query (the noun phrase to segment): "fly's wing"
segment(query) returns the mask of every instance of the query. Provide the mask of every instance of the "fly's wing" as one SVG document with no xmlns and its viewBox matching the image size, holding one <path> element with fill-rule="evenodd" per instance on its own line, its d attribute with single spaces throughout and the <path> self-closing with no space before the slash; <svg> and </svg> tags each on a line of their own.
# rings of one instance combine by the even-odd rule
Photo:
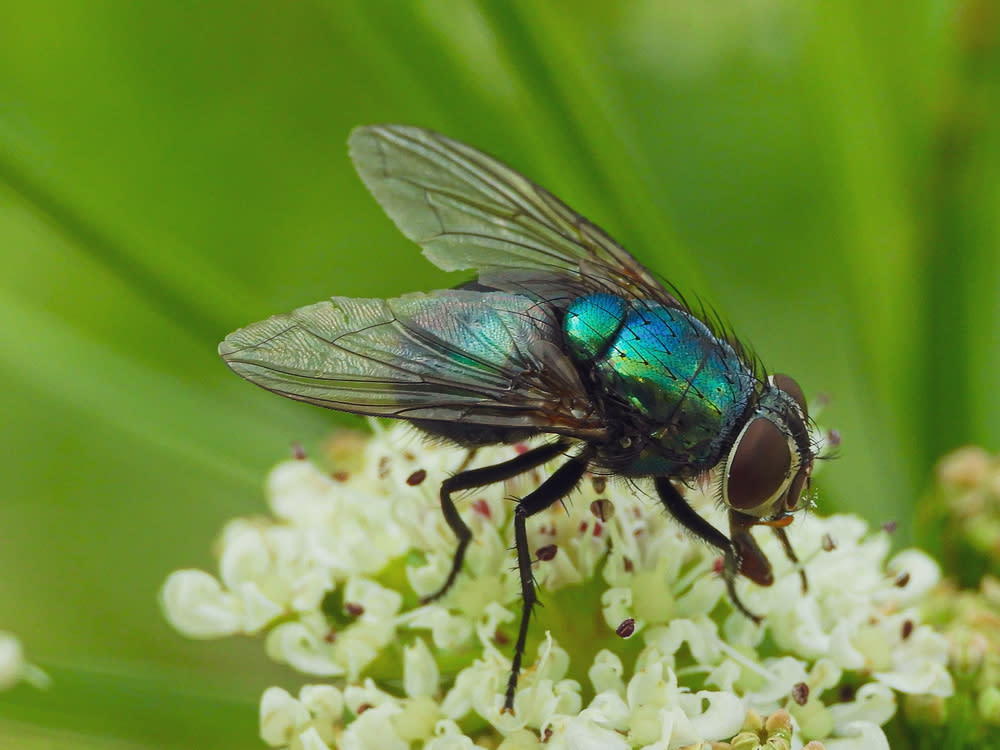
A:
<svg viewBox="0 0 1000 750">
<path fill-rule="evenodd" d="M 546 190 L 484 153 L 431 131 L 409 126 L 381 125 L 355 128 L 349 139 L 350 154 L 363 181 L 403 234 L 423 247 L 425 255 L 442 270 L 477 269 L 482 285 L 554 301 L 598 291 L 645 299 L 656 299 L 670 306 L 682 306 L 654 276 L 602 230 Z"/>
<path fill-rule="evenodd" d="M 602 433 L 603 428 L 570 361 L 554 342 L 562 334 L 551 310 L 524 297 L 498 292 L 450 291 L 411 294 L 390 300 L 337 297 L 250 325 L 229 335 L 219 347 L 220 355 L 237 374 L 266 389 L 291 398 L 342 411 L 373 416 L 433 420 L 504 427 L 528 428 L 588 438 Z"/>
</svg>

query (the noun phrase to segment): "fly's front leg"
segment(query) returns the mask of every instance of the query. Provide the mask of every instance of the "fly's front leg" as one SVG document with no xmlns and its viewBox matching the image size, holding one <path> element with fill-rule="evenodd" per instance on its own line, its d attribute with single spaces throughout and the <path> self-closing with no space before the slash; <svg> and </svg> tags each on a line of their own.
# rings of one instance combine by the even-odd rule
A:
<svg viewBox="0 0 1000 750">
<path fill-rule="evenodd" d="M 756 557 L 752 554 L 754 549 L 760 552 L 747 531 L 744 537 L 731 540 L 692 509 L 669 479 L 659 476 L 655 481 L 655 486 L 660 499 L 667 511 L 686 528 L 700 538 L 720 550 L 723 555 L 723 567 L 722 576 L 729 596 L 736 609 L 756 623 L 762 622 L 762 617 L 751 612 L 741 601 L 735 590 L 735 580 L 737 573 L 742 572 L 763 585 L 768 585 L 765 574 L 770 568 L 762 552 Z"/>
<path fill-rule="evenodd" d="M 538 447 L 507 461 L 492 466 L 462 471 L 444 481 L 440 489 L 440 500 L 443 514 L 448 525 L 455 535 L 458 541 L 451 568 L 445 581 L 438 590 L 423 598 L 423 603 L 428 603 L 443 597 L 454 583 L 463 564 L 466 551 L 472 537 L 471 531 L 460 515 L 451 496 L 455 492 L 485 486 L 504 481 L 531 470 L 551 460 L 564 452 L 569 446 L 569 441 L 559 441 Z"/>
<path fill-rule="evenodd" d="M 804 594 L 808 592 L 808 580 L 805 569 L 801 565 L 784 528 L 780 527 L 771 527 L 779 540 L 788 559 L 794 564 L 798 566 L 801 583 L 801 589 Z"/>
</svg>

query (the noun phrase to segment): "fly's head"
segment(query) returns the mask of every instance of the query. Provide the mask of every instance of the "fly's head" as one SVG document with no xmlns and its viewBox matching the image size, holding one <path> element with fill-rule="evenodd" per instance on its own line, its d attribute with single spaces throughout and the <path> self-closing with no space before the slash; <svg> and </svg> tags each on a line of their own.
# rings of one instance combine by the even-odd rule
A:
<svg viewBox="0 0 1000 750">
<path fill-rule="evenodd" d="M 764 523 L 777 522 L 798 508 L 802 494 L 808 485 L 815 457 L 808 431 L 808 413 L 803 392 L 795 380 L 786 375 L 777 374 L 770 377 L 750 417 L 737 435 L 726 460 L 722 484 L 722 499 L 730 509 Z"/>
<path fill-rule="evenodd" d="M 809 434 L 807 408 L 803 392 L 795 380 L 786 375 L 777 374 L 769 378 L 749 418 L 738 434 L 726 459 L 722 481 L 722 500 L 729 509 L 731 538 L 739 557 L 739 571 L 760 585 L 770 585 L 773 581 L 771 565 L 749 533 L 752 525 L 772 526 L 787 544 L 782 528 L 791 522 L 791 513 L 799 508 L 802 495 L 808 486 L 815 456 Z"/>
</svg>

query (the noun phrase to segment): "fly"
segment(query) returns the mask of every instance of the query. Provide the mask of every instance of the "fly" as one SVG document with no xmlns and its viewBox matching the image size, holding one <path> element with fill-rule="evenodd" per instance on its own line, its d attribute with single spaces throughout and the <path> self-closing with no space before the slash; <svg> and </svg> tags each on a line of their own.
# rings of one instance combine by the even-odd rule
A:
<svg viewBox="0 0 1000 750">
<path fill-rule="evenodd" d="M 229 335 L 218 348 L 221 356 L 238 375 L 280 395 L 343 412 L 406 420 L 425 432 L 471 449 L 549 435 L 550 440 L 512 459 L 488 467 L 463 469 L 441 483 L 442 514 L 458 541 L 448 575 L 426 602 L 444 597 L 459 575 L 472 534 L 455 507 L 454 494 L 502 482 L 559 459 L 562 463 L 537 488 L 518 500 L 514 512 L 515 546 L 522 596 L 521 618 L 505 695 L 505 709 L 512 710 L 532 609 L 537 600 L 525 521 L 571 493 L 587 473 L 651 479 L 662 505 L 680 524 L 722 553 L 722 577 L 734 607 L 757 623 L 761 620 L 741 602 L 733 583 L 740 574 L 765 587 L 774 581 L 770 563 L 750 533 L 757 524 L 770 527 L 790 559 L 797 562 L 785 530 L 809 481 L 815 456 L 804 393 L 787 375 L 767 376 L 756 359 L 707 315 L 692 310 L 674 288 L 653 275 L 607 234 L 543 188 L 480 151 L 430 131 L 408 126 L 381 125 L 356 128 L 349 137 L 350 154 L 361 179 L 404 235 L 422 246 L 426 258 L 445 271 L 474 270 L 477 279 L 456 288 L 385 299 L 336 297 L 248 326 Z M 728 534 L 713 526 L 687 503 L 675 485 L 709 476 L 718 476 L 721 499 L 728 509 Z"/>
</svg>

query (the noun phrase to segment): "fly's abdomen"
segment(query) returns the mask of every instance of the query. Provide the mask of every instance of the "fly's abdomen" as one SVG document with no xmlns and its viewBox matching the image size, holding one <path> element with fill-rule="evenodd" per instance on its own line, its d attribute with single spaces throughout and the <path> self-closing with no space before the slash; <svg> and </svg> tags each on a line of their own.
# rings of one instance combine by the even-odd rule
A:
<svg viewBox="0 0 1000 750">
<path fill-rule="evenodd" d="M 576 300 L 567 311 L 564 328 L 570 350 L 582 363 L 590 362 L 595 378 L 608 396 L 627 405 L 636 417 L 649 425 L 649 436 L 658 443 L 657 449 L 633 468 L 637 474 L 652 470 L 669 472 L 675 466 L 705 466 L 717 459 L 719 441 L 742 412 L 753 389 L 753 376 L 729 344 L 715 337 L 705 325 L 686 311 L 646 301 L 628 301 L 612 295 L 598 294 Z"/>
</svg>

